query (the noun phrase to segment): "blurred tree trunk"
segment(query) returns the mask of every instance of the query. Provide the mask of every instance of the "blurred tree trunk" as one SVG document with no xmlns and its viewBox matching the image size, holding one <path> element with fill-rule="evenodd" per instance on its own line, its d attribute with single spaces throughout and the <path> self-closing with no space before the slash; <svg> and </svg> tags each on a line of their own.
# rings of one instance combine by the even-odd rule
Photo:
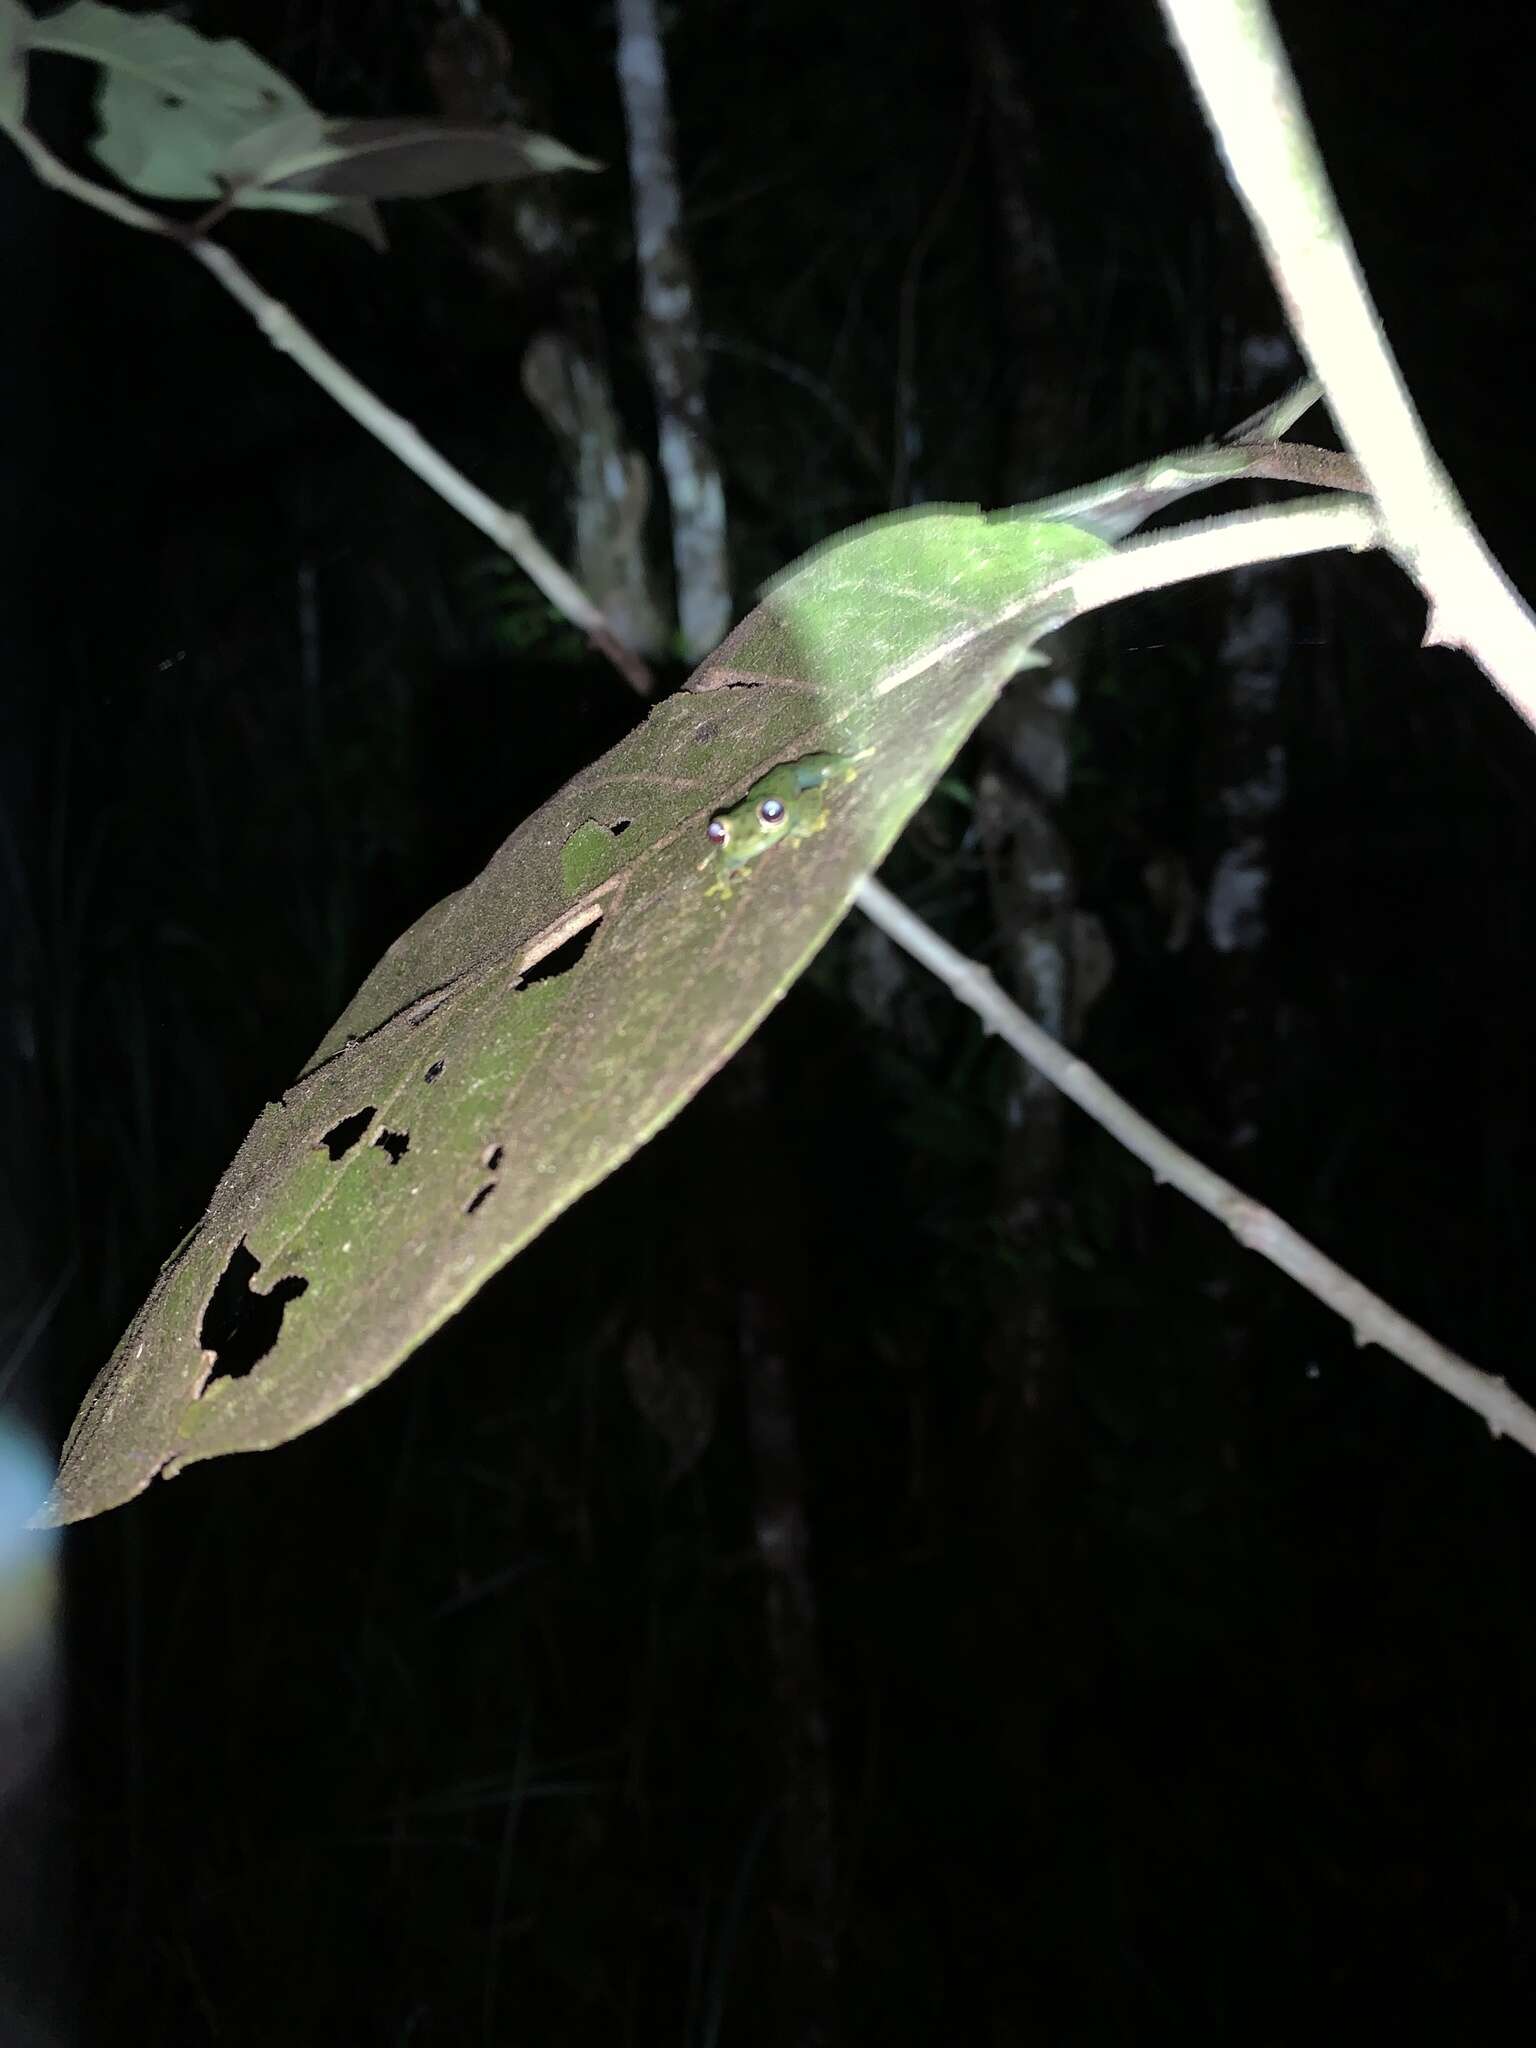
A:
<svg viewBox="0 0 1536 2048">
<path fill-rule="evenodd" d="M 705 397 L 705 360 L 692 260 L 684 234 L 665 52 L 656 0 L 617 0 L 618 78 L 629 144 L 631 201 L 642 299 L 641 339 L 656 405 L 660 462 L 668 488 L 680 639 L 685 657 L 694 663 L 716 648 L 733 621 L 723 482 L 713 445 Z"/>
<path fill-rule="evenodd" d="M 572 181 L 549 177 L 487 187 L 482 196 L 484 229 L 478 260 L 498 289 L 521 302 L 539 326 L 525 349 L 520 370 L 524 391 L 560 444 L 566 466 L 574 551 L 573 572 L 627 647 L 647 657 L 663 651 L 668 635 L 667 614 L 645 546 L 651 483 L 649 464 L 627 442 L 609 378 L 595 292 L 584 276 Z M 524 56 L 514 86 L 512 48 L 501 27 L 484 12 L 445 18 L 434 35 L 427 64 L 439 109 L 452 118 L 485 123 L 508 121 L 547 132 L 538 82 Z"/>
</svg>

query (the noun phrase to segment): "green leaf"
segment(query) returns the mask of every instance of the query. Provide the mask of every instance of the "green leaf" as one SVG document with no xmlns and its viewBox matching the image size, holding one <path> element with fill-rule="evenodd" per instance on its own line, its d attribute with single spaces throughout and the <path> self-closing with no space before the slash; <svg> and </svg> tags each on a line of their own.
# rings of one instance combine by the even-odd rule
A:
<svg viewBox="0 0 1536 2048">
<path fill-rule="evenodd" d="M 24 120 L 27 88 L 26 51 L 34 24 L 30 16 L 17 0 L 0 0 L 0 125 L 18 125 Z"/>
<path fill-rule="evenodd" d="M 77 0 L 31 32 L 32 46 L 99 64 L 106 71 L 96 100 L 101 131 L 91 146 L 97 159 L 129 188 L 152 198 L 217 200 L 225 190 L 220 175 L 232 149 L 254 130 L 305 112 L 320 120 L 295 87 L 240 40 L 212 41 L 164 15 L 130 15 L 92 0 Z"/>
<path fill-rule="evenodd" d="M 165 14 L 131 14 L 93 0 L 76 0 L 31 28 L 28 39 L 34 47 L 136 75 L 170 98 L 216 97 L 250 112 L 259 112 L 274 81 L 287 94 L 294 89 L 237 40 L 211 41 Z"/>
<path fill-rule="evenodd" d="M 311 114 L 310 121 L 288 120 L 248 137 L 231 155 L 225 171 L 230 183 L 242 188 L 238 205 L 291 204 L 294 196 L 375 199 L 436 196 L 470 187 L 572 169 L 594 171 L 602 167 L 553 139 L 509 125 L 490 127 L 423 118 L 328 121 Z"/>
<path fill-rule="evenodd" d="M 66 1446 L 47 1518 L 74 1521 L 128 1500 L 160 1472 L 226 1453 L 267 1448 L 315 1426 L 384 1378 L 532 1237 L 665 1124 L 746 1039 L 810 961 L 1011 673 L 1042 661 L 1031 642 L 1073 611 L 1065 576 L 1107 548 L 1074 526 L 946 507 L 876 522 L 821 550 L 783 577 L 682 691 L 518 828 L 475 881 L 428 913 L 391 947 L 283 1099 L 268 1107 L 86 1398 Z M 770 772 L 812 754 L 834 754 L 857 771 L 817 789 L 823 828 L 767 845 L 725 886 L 708 822 Z"/>
</svg>

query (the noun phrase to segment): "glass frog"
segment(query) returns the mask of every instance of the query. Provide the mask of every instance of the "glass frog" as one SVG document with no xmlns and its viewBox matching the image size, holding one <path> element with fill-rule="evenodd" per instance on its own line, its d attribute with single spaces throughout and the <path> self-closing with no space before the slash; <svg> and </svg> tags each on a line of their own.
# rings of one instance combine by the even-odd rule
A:
<svg viewBox="0 0 1536 2048">
<path fill-rule="evenodd" d="M 864 754 L 848 757 L 830 753 L 814 753 L 776 767 L 758 781 L 736 805 L 711 817 L 706 833 L 713 851 L 699 864 L 701 872 L 713 866 L 717 877 L 706 894 L 730 897 L 732 879 L 768 848 L 784 840 L 795 841 L 825 827 L 827 794 L 853 780 Z"/>
</svg>

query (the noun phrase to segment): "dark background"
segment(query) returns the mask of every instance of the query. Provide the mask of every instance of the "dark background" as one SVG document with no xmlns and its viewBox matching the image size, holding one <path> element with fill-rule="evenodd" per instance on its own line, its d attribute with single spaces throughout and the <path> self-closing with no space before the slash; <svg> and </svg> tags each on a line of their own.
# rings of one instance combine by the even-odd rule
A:
<svg viewBox="0 0 1536 2048">
<path fill-rule="evenodd" d="M 737 1352 L 754 1247 L 783 1246 L 830 1754 L 840 2027 L 852 2042 L 1277 2041 L 1388 2016 L 1469 2040 L 1533 2015 L 1536 1469 L 1224 1239 L 1088 1126 L 1074 1124 L 1054 1255 L 1066 1344 L 1051 1402 L 1032 1424 L 993 1341 L 1010 1271 L 994 1208 L 1009 1057 L 915 972 L 860 1000 L 850 924 L 746 1056 L 357 1410 L 275 1454 L 205 1466 L 70 1537 L 72 1973 L 88 2041 L 748 2043 L 801 2039 L 779 2000 L 787 1915 L 775 1842 L 786 1789 Z M 66 1278 L 31 1395 L 56 1435 L 264 1101 L 295 1073 L 382 948 L 642 711 L 612 671 L 551 635 L 515 652 L 498 640 L 489 548 L 306 383 L 187 257 L 42 191 L 0 143 L 6 682 L 0 711 L 8 1031 L 1 1105 L 12 1322 Z M 1140 874 L 1159 851 L 1209 877 L 1221 593 L 1187 590 L 1126 606 L 1096 623 L 1067 834 L 1117 960 L 1087 1053 L 1143 1109 L 1455 1347 L 1536 1399 L 1530 1218 L 1535 741 L 1466 661 L 1417 651 L 1423 606 L 1389 562 L 1326 559 L 1277 572 L 1300 621 L 1282 701 L 1289 792 L 1275 832 L 1271 935 L 1237 1015 L 1203 940 L 1170 954 Z M 888 459 L 900 287 L 963 143 L 972 82 L 963 8 L 686 0 L 668 50 L 743 609 L 759 577 L 888 498 L 791 365 L 829 389 Z M 1473 8 L 1285 6 L 1278 11 L 1383 318 L 1435 443 L 1514 580 L 1536 588 L 1522 466 L 1529 443 L 1529 33 Z M 1014 20 L 1080 370 L 1065 487 L 1220 428 L 1252 408 L 1232 379 L 1234 335 L 1277 318 L 1153 7 L 1091 0 Z M 469 473 L 562 545 L 559 469 L 516 381 L 524 329 L 475 268 L 476 198 L 389 207 L 390 257 L 310 222 L 243 218 L 224 232 L 248 268 Z M 998 331 L 990 173 L 976 148 L 921 271 L 916 496 L 997 501 L 998 410 L 1018 369 Z M 583 186 L 588 255 L 633 433 L 648 428 L 607 10 L 502 9 L 545 76 L 553 133 L 611 167 Z M 430 5 L 210 5 L 194 24 L 246 37 L 329 110 L 421 111 Z M 991 943 L 962 763 L 890 863 L 891 884 L 973 951 Z M 683 1474 L 632 1394 L 637 1355 L 714 1420 Z M 1213 1086 L 1240 1032 L 1266 1083 L 1254 1139 L 1234 1155 Z M 88 74 L 39 66 L 38 126 L 83 164 Z"/>
</svg>

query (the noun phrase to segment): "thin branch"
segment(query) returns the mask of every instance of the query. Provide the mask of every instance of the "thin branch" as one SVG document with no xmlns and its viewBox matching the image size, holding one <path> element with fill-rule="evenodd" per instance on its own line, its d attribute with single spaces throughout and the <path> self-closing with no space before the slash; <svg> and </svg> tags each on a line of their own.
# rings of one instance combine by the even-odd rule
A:
<svg viewBox="0 0 1536 2048">
<path fill-rule="evenodd" d="M 1319 484 L 1331 489 L 1369 496 L 1369 483 L 1358 463 L 1349 455 L 1304 444 L 1276 440 L 1264 453 L 1257 454 L 1243 474 L 1244 478 Z"/>
<path fill-rule="evenodd" d="M 1512 1392 L 1505 1381 L 1479 1370 L 1444 1347 L 1360 1283 L 1271 1212 L 1194 1159 L 1141 1116 L 1082 1061 L 1051 1038 L 1005 995 L 988 971 L 946 943 L 872 877 L 863 883 L 855 900 L 867 916 L 977 1014 L 986 1030 L 999 1036 L 1148 1167 L 1158 1182 L 1170 1184 L 1223 1224 L 1248 1249 L 1255 1250 L 1349 1323 L 1357 1345 L 1375 1344 L 1407 1364 L 1480 1416 L 1494 1436 L 1508 1436 L 1536 1455 L 1536 1412 Z"/>
<path fill-rule="evenodd" d="M 513 558 L 557 610 L 581 630 L 642 697 L 651 695 L 654 685 L 647 665 L 620 641 L 605 616 L 534 535 L 525 518 L 498 505 L 435 450 L 411 423 L 387 406 L 322 346 L 284 305 L 266 293 L 227 250 L 71 171 L 26 127 L 8 125 L 4 128 L 44 183 L 133 228 L 181 243 L 250 314 L 275 348 L 289 356 L 347 412 L 448 503 Z"/>
<path fill-rule="evenodd" d="M 1335 498 L 1304 498 L 1284 505 L 1256 507 L 1139 536 L 1104 555 L 1078 565 L 1061 579 L 1060 589 L 1069 594 L 1074 613 L 1095 609 L 1121 599 L 1205 575 L 1343 546 L 1358 552 L 1379 544 L 1382 523 L 1371 501 L 1343 492 Z M 1030 602 L 1050 614 L 1053 587 L 1033 593 Z"/>
<path fill-rule="evenodd" d="M 1430 599 L 1425 645 L 1459 646 L 1473 657 L 1529 724 L 1536 726 L 1536 620 L 1481 539 L 1425 435 L 1376 314 L 1266 0 L 1161 0 L 1165 14 L 1276 281 L 1293 330 L 1322 383 L 1339 428 L 1364 469 L 1385 520 L 1388 545 Z"/>
<path fill-rule="evenodd" d="M 603 614 L 537 539 L 523 517 L 500 506 L 439 454 L 409 421 L 388 407 L 326 350 L 283 305 L 264 291 L 222 245 L 192 240 L 187 248 L 252 316 L 275 349 L 290 356 L 348 412 L 450 505 L 515 559 L 545 596 L 612 658 L 615 643 Z M 625 676 L 643 695 L 649 692 L 649 677 L 636 656 L 631 658 Z"/>
<path fill-rule="evenodd" d="M 40 180 L 51 188 L 72 197 L 129 227 L 161 236 L 174 236 L 175 224 L 140 206 L 125 197 L 80 176 L 65 165 L 24 125 L 0 122 L 0 133 L 6 134 L 26 157 Z"/>
</svg>

